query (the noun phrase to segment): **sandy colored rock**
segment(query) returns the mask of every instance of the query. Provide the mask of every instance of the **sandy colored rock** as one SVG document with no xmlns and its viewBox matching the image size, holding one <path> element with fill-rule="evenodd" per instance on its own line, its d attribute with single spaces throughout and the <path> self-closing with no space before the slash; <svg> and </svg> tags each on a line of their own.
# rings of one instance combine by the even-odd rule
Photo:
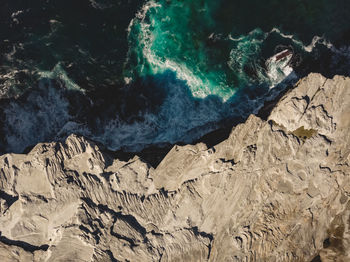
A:
<svg viewBox="0 0 350 262">
<path fill-rule="evenodd" d="M 234 127 L 228 139 L 209 149 L 202 143 L 195 145 L 175 146 L 155 169 L 137 156 L 127 161 L 118 160 L 91 141 L 73 134 L 63 143 L 38 144 L 28 155 L 8 154 L 0 156 L 0 261 L 12 261 L 312 261 L 350 261 L 350 176 L 350 79 L 338 76 L 328 80 L 318 74 L 312 74 L 302 80 L 280 100 L 266 121 L 252 115 L 244 123 Z"/>
</svg>

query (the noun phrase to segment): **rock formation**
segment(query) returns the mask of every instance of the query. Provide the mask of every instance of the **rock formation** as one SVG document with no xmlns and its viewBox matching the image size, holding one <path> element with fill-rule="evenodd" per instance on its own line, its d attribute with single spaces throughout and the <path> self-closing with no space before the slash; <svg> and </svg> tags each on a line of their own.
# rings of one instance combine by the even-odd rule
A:
<svg viewBox="0 0 350 262">
<path fill-rule="evenodd" d="M 312 74 L 302 80 L 279 101 L 266 121 L 253 115 L 244 123 L 234 127 L 228 139 L 209 149 L 203 142 L 196 145 L 175 146 L 155 169 L 138 157 L 125 161 L 114 159 L 113 155 L 93 142 L 74 135 L 69 136 L 64 143 L 52 143 L 38 144 L 27 154 L 7 154 L 0 157 L 0 261 L 242 261 L 350 261 L 350 79 L 338 76 L 328 80 L 317 74 Z"/>
</svg>

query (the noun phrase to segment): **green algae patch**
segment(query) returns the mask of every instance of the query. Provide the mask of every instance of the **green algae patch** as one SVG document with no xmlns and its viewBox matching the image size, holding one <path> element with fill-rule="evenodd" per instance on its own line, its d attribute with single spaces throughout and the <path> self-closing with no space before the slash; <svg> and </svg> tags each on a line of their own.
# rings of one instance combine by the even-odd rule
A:
<svg viewBox="0 0 350 262">
<path fill-rule="evenodd" d="M 291 132 L 292 134 L 296 136 L 300 139 L 304 141 L 305 141 L 313 136 L 317 134 L 317 130 L 313 129 L 305 129 L 304 126 L 302 126 L 297 129 Z"/>
</svg>

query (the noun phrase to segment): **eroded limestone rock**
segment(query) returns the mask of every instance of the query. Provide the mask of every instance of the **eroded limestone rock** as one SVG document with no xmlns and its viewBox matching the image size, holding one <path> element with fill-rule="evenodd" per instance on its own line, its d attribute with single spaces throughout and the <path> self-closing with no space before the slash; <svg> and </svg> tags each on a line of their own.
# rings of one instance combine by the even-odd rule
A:
<svg viewBox="0 0 350 262">
<path fill-rule="evenodd" d="M 350 261 L 350 201 L 350 79 L 337 76 L 333 79 L 327 79 L 317 74 L 310 74 L 282 98 L 266 121 L 251 115 L 246 123 L 236 126 L 228 139 L 209 149 L 202 143 L 197 145 L 175 146 L 155 169 L 138 157 L 125 161 L 115 159 L 92 142 L 72 134 L 64 143 L 39 144 L 27 155 L 7 154 L 0 157 L 0 261 L 276 261 L 310 261 L 315 257 L 325 261 Z"/>
</svg>

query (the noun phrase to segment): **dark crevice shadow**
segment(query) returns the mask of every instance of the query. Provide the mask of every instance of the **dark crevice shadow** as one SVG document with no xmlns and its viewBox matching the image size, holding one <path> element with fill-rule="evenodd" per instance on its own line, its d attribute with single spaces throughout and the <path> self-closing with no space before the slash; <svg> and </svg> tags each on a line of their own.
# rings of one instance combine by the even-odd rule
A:
<svg viewBox="0 0 350 262">
<path fill-rule="evenodd" d="M 322 262 L 320 255 L 318 255 L 314 257 L 311 261 L 312 262 Z"/>
<path fill-rule="evenodd" d="M 139 157 L 148 164 L 154 168 L 156 168 L 160 163 L 173 147 L 176 144 L 172 144 L 168 143 L 165 145 L 160 146 L 155 146 L 157 145 L 147 147 L 139 152 L 127 152 L 122 150 L 112 151 L 105 148 L 104 151 L 106 152 L 115 159 L 116 159 L 127 162 L 131 160 L 136 157 Z M 182 144 L 184 143 L 180 143 L 178 144 Z"/>
<path fill-rule="evenodd" d="M 47 251 L 49 247 L 49 245 L 45 244 L 40 246 L 36 246 L 24 241 L 17 240 L 13 240 L 9 239 L 6 237 L 1 235 L 1 231 L 0 233 L 0 242 L 10 246 L 16 246 L 21 248 L 25 250 L 25 251 L 32 252 L 39 250 Z"/>
<path fill-rule="evenodd" d="M 16 202 L 19 198 L 16 194 L 15 196 L 9 194 L 2 190 L 0 190 L 0 199 L 1 199 L 5 200 L 6 206 L 6 210 L 8 210 L 11 206 L 12 204 Z"/>
</svg>

